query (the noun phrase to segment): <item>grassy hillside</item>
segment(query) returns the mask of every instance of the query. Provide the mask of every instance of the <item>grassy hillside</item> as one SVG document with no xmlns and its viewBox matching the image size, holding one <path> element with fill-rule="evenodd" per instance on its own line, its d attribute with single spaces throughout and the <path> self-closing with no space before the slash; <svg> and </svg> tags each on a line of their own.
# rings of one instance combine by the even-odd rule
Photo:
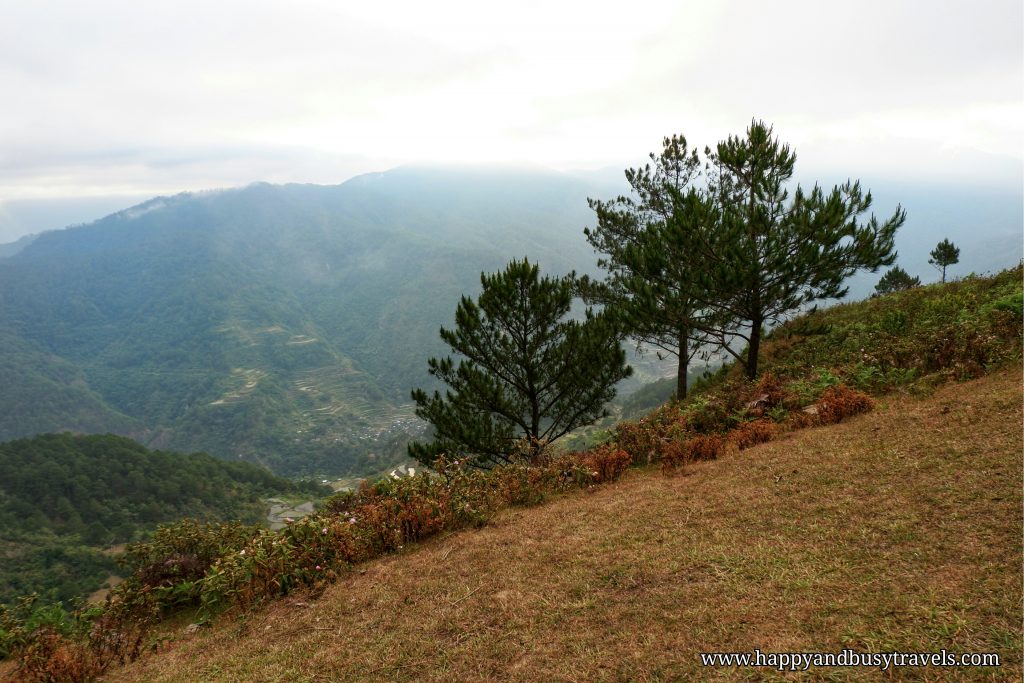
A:
<svg viewBox="0 0 1024 683">
<path fill-rule="evenodd" d="M 716 461 L 691 465 L 686 476 L 665 477 L 644 469 L 587 496 L 569 496 L 537 508 L 504 512 L 482 530 L 433 541 L 371 563 L 327 589 L 318 600 L 301 596 L 240 620 L 227 619 L 190 637 L 174 634 L 165 651 L 108 676 L 109 681 L 512 681 L 737 680 L 774 679 L 769 669 L 702 668 L 699 651 L 939 651 L 1000 653 L 1001 669 L 902 669 L 891 674 L 901 680 L 1021 680 L 1021 629 L 1021 374 L 1008 371 L 976 381 L 946 385 L 924 401 L 896 394 L 871 414 L 834 427 L 806 430 Z M 821 669 L 810 672 L 811 680 L 878 680 L 877 669 Z"/>
<path fill-rule="evenodd" d="M 1021 409 L 1022 282 L 1019 268 L 988 278 L 973 278 L 810 314 L 774 330 L 765 348 L 764 373 L 755 383 L 726 367 L 683 403 L 665 405 L 639 421 L 618 424 L 606 444 L 546 461 L 479 472 L 457 462 L 439 465 L 440 476 L 382 482 L 330 500 L 323 510 L 277 532 L 174 528 L 132 551 L 136 570 L 105 609 L 38 632 L 15 616 L 0 614 L 1 640 L 22 659 L 21 676 L 102 670 L 153 641 L 149 616 L 181 613 L 207 620 L 225 613 L 202 650 L 191 661 L 210 667 L 201 673 L 171 655 L 145 661 L 142 679 L 179 675 L 224 680 L 315 680 L 314 666 L 329 668 L 328 679 L 487 679 L 505 665 L 523 679 L 629 679 L 633 670 L 649 681 L 686 678 L 700 647 L 727 649 L 878 650 L 997 652 L 1020 677 Z M 349 572 L 353 566 L 397 567 L 380 556 L 408 554 L 432 536 L 498 524 L 445 548 L 441 563 L 424 548 L 397 597 Z M 299 595 L 295 630 L 237 631 L 257 616 L 254 608 L 286 595 L 293 606 Z M 473 539 L 504 533 L 510 533 L 489 556 Z M 463 603 L 476 606 L 481 620 L 460 617 Z M 469 553 L 443 570 L 454 546 Z M 310 640 L 317 653 L 298 645 L 294 659 L 287 645 Z M 553 507 L 510 513 L 554 498 Z M 324 591 L 336 597 L 311 606 L 309 599 Z M 665 478 L 644 466 L 658 463 Z"/>
<path fill-rule="evenodd" d="M 109 574 L 120 572 L 113 556 L 106 551 L 109 546 L 142 539 L 160 524 L 188 517 L 204 520 L 240 520 L 251 523 L 261 522 L 267 510 L 263 498 L 272 495 L 322 496 L 324 492 L 318 485 L 291 483 L 249 463 L 223 461 L 204 454 L 183 454 L 149 450 L 126 438 L 112 435 L 78 437 L 67 433 L 42 435 L 0 444 L 0 551 L 5 559 L 0 566 L 0 604 L 13 602 L 17 597 L 39 592 L 43 600 L 69 601 L 95 591 Z"/>
</svg>

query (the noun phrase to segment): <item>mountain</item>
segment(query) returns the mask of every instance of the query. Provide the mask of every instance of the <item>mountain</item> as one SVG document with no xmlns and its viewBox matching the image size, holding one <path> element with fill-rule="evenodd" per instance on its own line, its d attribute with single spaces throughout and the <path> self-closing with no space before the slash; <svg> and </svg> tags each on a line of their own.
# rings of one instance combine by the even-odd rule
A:
<svg viewBox="0 0 1024 683">
<path fill-rule="evenodd" d="M 13 438 L 43 431 L 110 431 L 134 437 L 153 447 L 203 451 L 260 462 L 283 474 L 359 473 L 382 468 L 400 452 L 404 432 L 417 428 L 407 399 L 411 387 L 427 383 L 426 357 L 445 352 L 436 332 L 441 324 L 449 324 L 460 295 L 478 290 L 480 271 L 497 270 L 513 257 L 526 255 L 551 273 L 593 268 L 594 258 L 580 232 L 589 219 L 586 197 L 603 189 L 560 174 L 507 170 L 404 168 L 354 179 L 339 186 L 255 185 L 236 190 L 156 198 L 82 227 L 41 234 L 20 252 L 0 262 L 0 383 L 16 389 L 0 396 L 0 438 Z"/>
<path fill-rule="evenodd" d="M 603 172 L 587 177 L 534 169 L 443 167 L 407 167 L 358 177 L 336 186 L 256 184 L 239 189 L 155 198 L 86 225 L 38 234 L 0 258 L 0 387 L 0 440 L 53 431 L 110 432 L 131 436 L 149 446 L 253 460 L 285 475 L 359 475 L 381 470 L 403 456 L 405 439 L 422 429 L 408 401 L 410 388 L 429 385 L 425 359 L 448 351 L 436 334 L 441 324 L 450 326 L 459 297 L 479 292 L 479 272 L 498 270 L 514 257 L 528 256 L 548 273 L 595 272 L 595 256 L 581 232 L 594 221 L 586 197 L 612 197 L 624 189 Z M 1014 265 L 1021 257 L 1019 192 L 891 183 L 875 189 L 875 211 L 886 216 L 902 201 L 910 214 L 897 239 L 901 265 L 928 278 L 927 251 L 946 236 L 964 249 L 953 275 Z M 673 372 L 650 355 L 639 362 L 641 370 L 629 389 Z M 851 299 L 869 295 L 880 274 L 862 274 L 851 280 Z"/>
<path fill-rule="evenodd" d="M 0 200 L 0 241 L 7 242 L 14 240 L 13 244 L 24 246 L 20 238 L 27 237 L 46 231 L 61 229 L 71 225 L 79 225 L 89 222 L 150 198 L 149 196 L 131 195 L 108 195 L 108 196 L 7 200 Z M 8 255 L 2 247 L 8 245 L 0 245 L 0 257 Z"/>
</svg>

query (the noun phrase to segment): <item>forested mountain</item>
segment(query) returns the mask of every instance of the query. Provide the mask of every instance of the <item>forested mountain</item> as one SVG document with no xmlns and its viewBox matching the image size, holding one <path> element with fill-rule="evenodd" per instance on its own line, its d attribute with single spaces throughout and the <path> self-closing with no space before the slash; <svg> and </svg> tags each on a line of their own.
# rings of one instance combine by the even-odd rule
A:
<svg viewBox="0 0 1024 683">
<path fill-rule="evenodd" d="M 318 497 L 325 491 L 313 483 L 294 483 L 275 476 L 260 467 L 244 462 L 226 462 L 204 454 L 183 454 L 149 450 L 125 437 L 110 435 L 73 436 L 69 434 L 47 434 L 0 444 L 0 551 L 5 559 L 0 570 L 0 604 L 35 591 L 62 601 L 93 591 L 107 574 L 117 570 L 113 558 L 101 550 L 111 544 L 136 540 L 159 524 L 188 517 L 206 520 L 243 520 L 250 523 L 262 522 L 267 508 L 262 499 L 270 495 L 296 495 Z"/>
<path fill-rule="evenodd" d="M 579 232 L 589 217 L 585 196 L 609 191 L 556 173 L 405 168 L 356 178 L 339 186 L 253 185 L 243 189 L 157 198 L 85 226 L 42 234 L 19 253 L 0 262 L 0 384 L 13 389 L 0 394 L 0 440 L 60 429 L 90 432 L 109 431 L 130 435 L 153 447 L 197 450 L 260 462 L 283 474 L 364 472 L 384 466 L 413 421 L 407 392 L 426 380 L 426 357 L 441 350 L 437 327 L 449 322 L 460 295 L 479 289 L 479 272 L 498 269 L 514 256 L 528 256 L 552 272 L 589 268 L 595 259 Z"/>
</svg>

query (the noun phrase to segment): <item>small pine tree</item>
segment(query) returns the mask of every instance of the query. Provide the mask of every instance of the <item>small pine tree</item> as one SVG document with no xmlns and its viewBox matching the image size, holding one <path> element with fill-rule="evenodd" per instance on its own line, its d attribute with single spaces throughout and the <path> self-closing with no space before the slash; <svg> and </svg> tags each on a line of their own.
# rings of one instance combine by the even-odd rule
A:
<svg viewBox="0 0 1024 683">
<path fill-rule="evenodd" d="M 921 280 L 917 277 L 911 277 L 908 273 L 897 265 L 886 272 L 875 286 L 876 295 L 882 295 L 900 291 L 908 290 L 921 285 Z"/>
<path fill-rule="evenodd" d="M 929 263 L 941 271 L 943 284 L 946 280 L 946 270 L 948 266 L 958 263 L 960 250 L 948 239 L 943 239 L 930 254 Z"/>
<path fill-rule="evenodd" d="M 578 284 L 574 273 L 561 278 L 540 277 L 538 267 L 525 260 L 511 262 L 503 272 L 481 275 L 482 292 L 476 301 L 464 296 L 456 311 L 456 329 L 441 329 L 441 338 L 463 358 L 457 363 L 450 358 L 428 360 L 429 373 L 449 386 L 444 395 L 437 391 L 431 396 L 421 389 L 412 391 L 417 415 L 434 425 L 434 440 L 429 443 L 410 442 L 409 455 L 429 467 L 441 454 L 454 458 L 470 457 L 473 463 L 482 467 L 511 462 L 520 454 L 536 460 L 547 445 L 570 431 L 607 415 L 606 405 L 615 395 L 615 383 L 630 375 L 617 326 L 605 315 L 587 311 L 583 320 L 567 319 Z"/>
</svg>

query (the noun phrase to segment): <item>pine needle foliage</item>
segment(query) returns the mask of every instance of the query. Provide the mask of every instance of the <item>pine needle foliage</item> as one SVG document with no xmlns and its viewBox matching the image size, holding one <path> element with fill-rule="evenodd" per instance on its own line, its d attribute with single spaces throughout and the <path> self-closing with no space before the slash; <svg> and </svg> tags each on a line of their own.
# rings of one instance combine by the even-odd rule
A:
<svg viewBox="0 0 1024 683">
<path fill-rule="evenodd" d="M 853 180 L 826 191 L 815 184 L 808 192 L 798 185 L 789 193 L 797 156 L 764 122 L 754 120 L 743 135 L 732 136 L 705 151 L 704 177 L 698 180 L 697 158 L 680 135 L 666 140 L 662 157 L 653 157 L 655 166 L 626 173 L 637 197 L 592 204 L 598 214 L 598 228 L 585 234 L 594 246 L 608 256 L 599 263 L 608 270 L 607 285 L 612 292 L 627 290 L 630 296 L 613 298 L 607 303 L 620 310 L 630 332 L 641 338 L 652 330 L 668 330 L 683 360 L 699 347 L 730 353 L 744 368 L 749 379 L 757 376 L 760 347 L 765 327 L 783 321 L 812 302 L 843 297 L 847 292 L 844 281 L 859 269 L 874 270 L 894 263 L 894 235 L 906 218 L 901 206 L 885 221 L 869 213 L 873 197 Z"/>
<path fill-rule="evenodd" d="M 690 363 L 708 344 L 708 309 L 700 305 L 698 297 L 691 289 L 694 279 L 688 271 L 697 266 L 682 253 L 665 254 L 662 234 L 667 223 L 679 219 L 679 212 L 684 209 L 677 200 L 700 177 L 701 163 L 696 149 L 691 149 L 682 134 L 664 138 L 660 154 L 650 153 L 651 163 L 624 171 L 632 193 L 609 200 L 588 199 L 597 219 L 596 226 L 584 230 L 587 240 L 601 255 L 597 263 L 608 272 L 603 282 L 584 281 L 585 295 L 589 300 L 606 305 L 617 315 L 639 348 L 654 347 L 658 353 L 678 357 L 676 397 L 682 399 L 687 395 L 687 373 Z"/>
<path fill-rule="evenodd" d="M 733 337 L 747 342 L 747 356 L 736 355 L 750 378 L 756 377 L 763 325 L 779 321 L 816 300 L 842 298 L 848 292 L 843 282 L 858 269 L 876 270 L 895 261 L 894 236 L 907 217 L 901 206 L 884 222 L 872 215 L 862 219 L 872 206 L 872 195 L 862 189 L 859 181 L 849 181 L 826 192 L 816 184 L 807 192 L 798 184 L 791 196 L 788 187 L 794 173 L 796 154 L 774 134 L 770 125 L 754 120 L 743 136 L 732 136 L 717 145 L 716 151 L 707 150 L 709 183 L 705 201 L 713 206 L 704 210 L 708 220 L 714 220 L 715 230 L 687 230 L 686 244 L 692 248 L 696 237 L 696 250 L 707 267 L 696 271 L 698 290 L 709 292 L 710 304 L 727 313 L 739 328 L 730 331 Z"/>
<path fill-rule="evenodd" d="M 434 440 L 428 443 L 412 442 L 409 447 L 410 456 L 429 466 L 442 454 L 453 459 L 469 458 L 480 467 L 509 463 L 519 458 L 537 460 L 547 445 L 572 430 L 606 416 L 606 404 L 615 396 L 615 383 L 631 374 L 616 326 L 607 316 L 587 310 L 582 321 L 568 317 L 578 285 L 574 273 L 563 277 L 541 276 L 538 266 L 525 259 L 511 262 L 503 272 L 481 275 L 482 292 L 476 301 L 464 296 L 457 307 L 455 328 L 440 330 L 441 338 L 462 358 L 430 358 L 429 372 L 448 386 L 444 394 L 436 390 L 431 396 L 421 389 L 412 391 L 417 415 L 433 425 Z"/>
<path fill-rule="evenodd" d="M 958 263 L 960 250 L 948 239 L 943 239 L 930 253 L 929 263 L 941 271 L 941 280 L 944 284 L 946 280 L 946 271 L 949 266 Z"/>
<path fill-rule="evenodd" d="M 911 276 L 904 270 L 898 266 L 894 266 L 883 275 L 875 287 L 875 296 L 887 294 L 899 291 L 904 291 L 921 286 L 920 278 Z"/>
</svg>

